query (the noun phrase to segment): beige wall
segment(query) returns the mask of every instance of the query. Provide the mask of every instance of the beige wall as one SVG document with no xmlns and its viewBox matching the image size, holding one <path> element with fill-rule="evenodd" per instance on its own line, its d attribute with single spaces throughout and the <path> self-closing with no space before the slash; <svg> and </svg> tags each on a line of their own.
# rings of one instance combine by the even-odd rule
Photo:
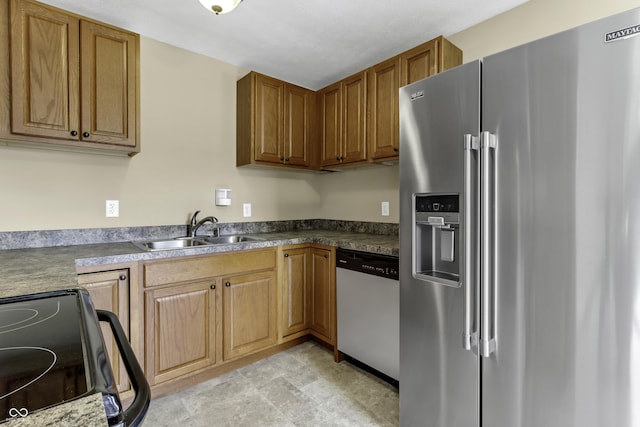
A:
<svg viewBox="0 0 640 427">
<path fill-rule="evenodd" d="M 321 203 L 317 174 L 282 171 L 275 169 L 236 169 L 235 164 L 235 83 L 247 70 L 142 37 L 141 44 L 141 130 L 142 152 L 132 158 L 0 146 L 0 231 L 160 225 L 186 223 L 189 213 L 200 208 L 203 215 L 215 215 L 223 222 L 250 220 L 317 218 Z M 214 188 L 232 188 L 232 205 L 228 207 L 215 207 Z M 105 202 L 108 198 L 120 200 L 120 218 L 105 218 Z M 242 202 L 252 202 L 253 217 L 246 220 L 242 217 Z"/>
<path fill-rule="evenodd" d="M 314 218 L 392 222 L 398 222 L 398 166 L 358 169 L 328 174 L 316 174 L 275 169 L 235 169 L 235 81 L 248 71 L 142 37 L 141 44 L 141 127 L 142 153 L 132 158 L 126 158 L 0 146 L 0 231 L 160 225 L 184 223 L 195 208 L 219 217 L 222 222 Z M 615 13 L 640 6 L 640 0 L 531 0 L 525 4 L 490 20 L 448 37 L 464 51 L 465 62 Z M 214 207 L 214 188 L 232 188 L 233 204 L 229 207 Z M 107 199 L 120 199 L 121 218 L 104 218 L 104 204 Z M 242 218 L 242 205 L 245 201 L 253 204 L 253 218 Z M 390 201 L 390 217 L 382 217 L 379 207 L 382 201 Z"/>
<path fill-rule="evenodd" d="M 640 6 L 640 0 L 531 0 L 518 7 L 456 34 L 446 37 L 463 50 L 464 60 L 466 62 L 516 46 L 608 16 Z"/>
</svg>

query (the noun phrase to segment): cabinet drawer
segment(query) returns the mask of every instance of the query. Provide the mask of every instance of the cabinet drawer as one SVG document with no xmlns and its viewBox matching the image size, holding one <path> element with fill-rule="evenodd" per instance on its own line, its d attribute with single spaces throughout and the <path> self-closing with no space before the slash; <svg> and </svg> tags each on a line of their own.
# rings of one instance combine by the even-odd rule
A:
<svg viewBox="0 0 640 427">
<path fill-rule="evenodd" d="M 220 254 L 202 257 L 187 257 L 168 261 L 164 260 L 145 263 L 144 268 L 144 287 L 163 285 L 180 282 L 196 280 L 212 277 L 236 274 L 251 271 L 274 269 L 276 265 L 276 249 L 271 249 Z"/>
</svg>

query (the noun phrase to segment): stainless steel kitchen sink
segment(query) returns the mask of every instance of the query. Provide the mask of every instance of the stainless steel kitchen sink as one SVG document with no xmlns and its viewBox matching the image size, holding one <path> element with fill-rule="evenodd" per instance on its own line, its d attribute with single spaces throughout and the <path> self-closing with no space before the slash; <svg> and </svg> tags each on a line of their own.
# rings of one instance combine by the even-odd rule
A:
<svg viewBox="0 0 640 427">
<path fill-rule="evenodd" d="M 133 244 L 139 248 L 146 251 L 153 251 L 190 248 L 209 246 L 224 244 L 261 241 L 265 240 L 261 238 L 239 235 L 229 235 L 227 236 L 223 236 L 209 237 L 205 236 L 199 237 L 180 237 L 169 239 L 165 239 L 141 241 L 132 241 Z"/>
<path fill-rule="evenodd" d="M 262 241 L 265 239 L 253 237 L 241 235 L 229 235 L 227 236 L 205 237 L 202 240 L 208 243 L 213 244 L 217 244 L 236 243 L 249 242 Z"/>
</svg>

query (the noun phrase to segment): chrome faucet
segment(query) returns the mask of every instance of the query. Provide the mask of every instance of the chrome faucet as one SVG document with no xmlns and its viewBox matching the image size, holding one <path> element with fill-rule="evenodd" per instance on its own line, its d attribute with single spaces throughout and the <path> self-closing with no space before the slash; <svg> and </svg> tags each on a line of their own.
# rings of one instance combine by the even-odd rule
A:
<svg viewBox="0 0 640 427">
<path fill-rule="evenodd" d="M 187 235 L 192 238 L 196 236 L 197 230 L 204 224 L 208 222 L 215 224 L 219 222 L 217 218 L 213 216 L 208 216 L 204 218 L 199 221 L 197 219 L 197 215 L 201 212 L 198 210 L 191 216 L 190 222 L 187 226 Z M 214 234 L 213 232 L 214 237 L 217 237 L 219 232 L 217 227 L 214 227 Z"/>
</svg>

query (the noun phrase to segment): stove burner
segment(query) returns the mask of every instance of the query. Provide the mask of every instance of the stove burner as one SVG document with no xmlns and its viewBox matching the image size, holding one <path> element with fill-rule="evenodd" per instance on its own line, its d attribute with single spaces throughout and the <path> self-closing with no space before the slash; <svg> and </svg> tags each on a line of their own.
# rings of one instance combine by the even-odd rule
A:
<svg viewBox="0 0 640 427">
<path fill-rule="evenodd" d="M 40 314 L 40 310 L 27 306 L 14 308 L 0 309 L 0 334 L 7 333 L 39 324 L 52 318 L 58 314 L 60 310 L 60 302 L 58 301 L 56 305 L 56 310 L 51 314 L 41 319 L 37 319 Z"/>
<path fill-rule="evenodd" d="M 46 348 L 38 347 L 10 347 L 8 348 L 0 348 L 0 360 L 7 361 L 13 360 L 13 362 L 3 362 L 4 366 L 14 366 L 21 360 L 34 360 L 44 362 L 41 367 L 31 365 L 31 373 L 36 374 L 46 366 L 43 372 L 32 379 L 21 377 L 21 381 L 28 381 L 21 386 L 19 381 L 14 381 L 13 386 L 19 385 L 16 389 L 10 391 L 0 397 L 1 400 L 29 386 L 47 374 L 54 366 L 57 360 L 56 354 L 52 351 Z M 51 358 L 50 363 L 46 358 L 47 355 L 35 354 L 38 352 L 46 352 Z"/>
<path fill-rule="evenodd" d="M 83 327 L 80 321 L 78 300 L 74 294 L 37 299 L 17 301 L 0 305 L 0 385 L 0 413 L 9 418 L 21 417 L 24 410 L 28 413 L 79 397 L 88 391 L 89 385 L 85 370 L 85 354 L 82 336 Z"/>
</svg>

